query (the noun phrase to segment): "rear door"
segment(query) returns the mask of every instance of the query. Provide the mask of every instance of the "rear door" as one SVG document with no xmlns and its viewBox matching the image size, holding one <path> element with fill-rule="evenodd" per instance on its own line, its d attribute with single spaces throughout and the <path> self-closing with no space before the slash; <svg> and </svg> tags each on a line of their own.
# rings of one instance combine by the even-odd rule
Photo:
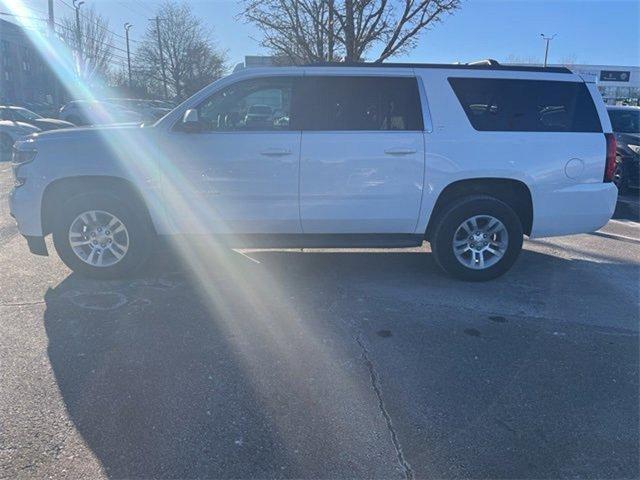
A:
<svg viewBox="0 0 640 480">
<path fill-rule="evenodd" d="M 423 124 L 417 80 L 414 76 L 329 75 L 313 70 L 305 73 L 299 105 L 302 131 L 300 169 L 300 214 L 303 233 L 411 233 L 415 231 L 421 201 L 424 173 L 424 149 Z"/>
</svg>

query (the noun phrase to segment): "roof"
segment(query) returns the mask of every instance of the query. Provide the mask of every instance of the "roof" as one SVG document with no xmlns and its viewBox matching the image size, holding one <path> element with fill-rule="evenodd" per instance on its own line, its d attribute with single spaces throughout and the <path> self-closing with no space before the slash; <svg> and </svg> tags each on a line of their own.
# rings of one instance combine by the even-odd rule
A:
<svg viewBox="0 0 640 480">
<path fill-rule="evenodd" d="M 501 64 L 494 60 L 488 59 L 483 61 L 463 64 L 406 63 L 382 63 L 360 62 L 323 62 L 308 64 L 304 65 L 310 67 L 316 66 L 347 67 L 364 67 L 387 68 L 403 68 L 426 69 L 449 69 L 472 70 L 488 70 L 511 71 L 558 73 L 572 74 L 571 70 L 565 67 L 545 67 L 537 66 L 505 65 Z"/>
<path fill-rule="evenodd" d="M 606 106 L 607 110 L 620 110 L 635 111 L 640 110 L 640 106 L 624 105 L 608 105 Z"/>
</svg>

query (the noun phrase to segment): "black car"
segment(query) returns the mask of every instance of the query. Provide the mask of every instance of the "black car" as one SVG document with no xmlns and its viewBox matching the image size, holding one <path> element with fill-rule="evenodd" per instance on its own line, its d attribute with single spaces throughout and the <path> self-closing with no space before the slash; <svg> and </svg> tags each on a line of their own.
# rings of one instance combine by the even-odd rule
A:
<svg viewBox="0 0 640 480">
<path fill-rule="evenodd" d="M 37 114 L 25 108 L 13 106 L 0 106 L 0 120 L 4 120 L 16 122 L 26 123 L 37 127 L 43 131 L 65 128 L 72 128 L 76 126 L 69 122 L 51 118 L 44 118 Z"/>
<path fill-rule="evenodd" d="M 617 165 L 614 180 L 621 194 L 630 188 L 640 188 L 640 107 L 622 106 L 612 106 L 607 108 L 617 143 Z"/>
</svg>

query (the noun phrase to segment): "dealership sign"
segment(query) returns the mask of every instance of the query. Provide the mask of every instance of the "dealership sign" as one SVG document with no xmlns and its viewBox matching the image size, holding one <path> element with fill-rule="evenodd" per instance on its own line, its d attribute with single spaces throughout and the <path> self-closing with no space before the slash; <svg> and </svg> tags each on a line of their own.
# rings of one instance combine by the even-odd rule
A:
<svg viewBox="0 0 640 480">
<path fill-rule="evenodd" d="M 630 71 L 614 71 L 602 70 L 600 73 L 600 81 L 623 82 L 629 82 L 630 76 Z"/>
</svg>

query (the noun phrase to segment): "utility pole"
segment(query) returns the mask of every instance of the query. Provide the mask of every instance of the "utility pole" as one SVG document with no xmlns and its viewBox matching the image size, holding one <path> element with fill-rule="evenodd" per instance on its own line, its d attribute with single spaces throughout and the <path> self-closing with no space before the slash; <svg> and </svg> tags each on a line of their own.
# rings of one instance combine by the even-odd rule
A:
<svg viewBox="0 0 640 480">
<path fill-rule="evenodd" d="M 552 36 L 545 36 L 545 34 L 540 34 L 542 38 L 546 41 L 545 55 L 544 58 L 544 66 L 546 69 L 547 65 L 547 64 L 549 48 L 550 41 L 554 39 L 555 38 L 557 34 L 553 34 Z"/>
<path fill-rule="evenodd" d="M 54 5 L 53 0 L 48 0 L 48 25 L 50 34 L 53 35 L 55 34 L 55 26 L 54 9 Z"/>
<path fill-rule="evenodd" d="M 78 52 L 79 64 L 82 65 L 82 35 L 80 21 L 80 8 L 85 2 L 83 1 L 73 0 L 73 6 L 75 10 L 76 26 L 76 30 L 77 44 Z"/>
<path fill-rule="evenodd" d="M 130 51 L 129 34 L 129 30 L 133 25 L 128 22 L 124 24 L 126 41 L 127 62 L 128 66 L 128 85 L 131 94 L 132 84 L 132 75 L 131 66 Z"/>
<path fill-rule="evenodd" d="M 48 26 L 50 38 L 50 41 L 53 41 L 55 37 L 55 23 L 54 8 L 54 4 L 53 0 L 48 0 Z M 59 80 L 54 77 L 53 82 L 51 93 L 52 92 L 51 98 L 56 109 L 60 108 L 61 101 L 61 97 Z"/>
<path fill-rule="evenodd" d="M 148 20 L 156 22 L 156 29 L 157 37 L 158 41 L 159 55 L 161 66 L 161 72 L 163 81 L 164 93 L 164 98 L 167 99 L 168 97 L 167 81 L 162 46 L 160 30 L 160 23 L 161 19 L 157 16 L 153 19 Z"/>
</svg>

